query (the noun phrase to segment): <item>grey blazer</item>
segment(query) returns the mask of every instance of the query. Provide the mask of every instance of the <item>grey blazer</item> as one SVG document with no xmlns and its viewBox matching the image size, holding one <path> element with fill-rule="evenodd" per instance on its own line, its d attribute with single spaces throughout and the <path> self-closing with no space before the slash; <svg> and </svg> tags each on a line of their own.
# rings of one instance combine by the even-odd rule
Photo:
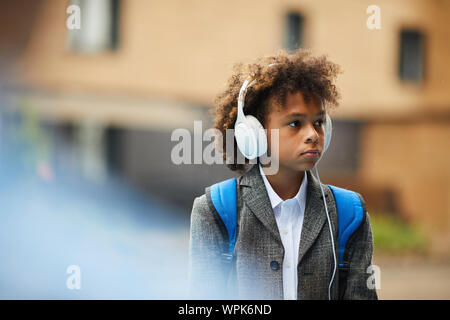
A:
<svg viewBox="0 0 450 320">
<path fill-rule="evenodd" d="M 191 215 L 191 222 L 189 252 L 189 298 L 197 299 L 283 299 L 282 265 L 284 253 L 284 249 L 267 192 L 257 165 L 254 165 L 251 169 L 237 179 L 237 206 L 238 216 L 237 237 L 235 249 L 235 261 L 230 272 L 224 272 L 221 255 L 227 247 L 228 241 L 227 230 L 211 202 L 209 186 L 202 196 L 195 198 Z M 306 206 L 300 241 L 298 263 L 298 282 L 297 295 L 298 299 L 328 299 L 328 288 L 334 267 L 329 229 L 318 179 L 310 172 L 306 171 L 308 181 Z M 331 290 L 333 299 L 340 297 L 347 299 L 377 299 L 376 289 L 369 289 L 366 283 L 370 275 L 366 271 L 371 264 L 373 248 L 372 234 L 369 219 L 363 198 L 358 194 L 363 204 L 364 217 L 361 225 L 347 242 L 346 259 L 350 264 L 346 283 L 339 291 L 338 270 Z M 337 251 L 337 216 L 335 203 L 332 191 L 326 185 L 322 184 L 327 202 Z"/>
</svg>

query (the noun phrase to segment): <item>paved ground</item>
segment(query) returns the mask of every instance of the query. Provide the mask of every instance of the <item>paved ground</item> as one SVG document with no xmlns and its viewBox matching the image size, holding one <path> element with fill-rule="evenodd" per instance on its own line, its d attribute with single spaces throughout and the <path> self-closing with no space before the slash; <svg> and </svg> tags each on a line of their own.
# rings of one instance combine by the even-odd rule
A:
<svg viewBox="0 0 450 320">
<path fill-rule="evenodd" d="M 374 257 L 373 262 L 380 267 L 381 275 L 380 288 L 378 291 L 379 299 L 450 299 L 450 259 L 445 259 L 410 257 L 405 258 L 395 257 Z"/>
</svg>

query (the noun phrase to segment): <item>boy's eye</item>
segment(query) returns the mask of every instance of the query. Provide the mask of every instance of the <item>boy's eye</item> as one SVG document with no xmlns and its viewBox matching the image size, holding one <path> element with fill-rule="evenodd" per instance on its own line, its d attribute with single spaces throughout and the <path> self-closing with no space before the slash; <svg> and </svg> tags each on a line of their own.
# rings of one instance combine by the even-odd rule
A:
<svg viewBox="0 0 450 320">
<path fill-rule="evenodd" d="M 292 127 L 297 127 L 301 125 L 300 121 L 298 120 L 294 120 L 296 121 L 292 121 L 287 124 Z M 319 126 L 321 126 L 324 122 L 324 120 L 322 119 L 320 119 L 316 121 L 314 125 Z"/>
<path fill-rule="evenodd" d="M 324 123 L 324 120 L 320 119 L 321 120 L 317 120 L 316 123 L 319 127 L 320 126 Z M 317 124 L 318 123 L 320 124 Z"/>
</svg>

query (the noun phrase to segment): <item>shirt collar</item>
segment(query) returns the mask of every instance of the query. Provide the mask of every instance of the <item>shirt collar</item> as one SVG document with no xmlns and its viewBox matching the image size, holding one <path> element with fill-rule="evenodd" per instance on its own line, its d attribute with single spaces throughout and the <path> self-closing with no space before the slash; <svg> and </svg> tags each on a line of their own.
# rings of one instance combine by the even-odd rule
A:
<svg viewBox="0 0 450 320">
<path fill-rule="evenodd" d="M 273 209 L 283 201 L 279 196 L 273 189 L 265 175 L 265 174 L 260 164 L 258 164 L 261 176 L 262 176 L 271 204 L 271 205 Z M 306 199 L 307 183 L 307 174 L 305 170 L 301 185 L 297 193 L 297 194 L 293 197 L 296 198 L 299 204 L 301 209 L 305 208 Z"/>
</svg>

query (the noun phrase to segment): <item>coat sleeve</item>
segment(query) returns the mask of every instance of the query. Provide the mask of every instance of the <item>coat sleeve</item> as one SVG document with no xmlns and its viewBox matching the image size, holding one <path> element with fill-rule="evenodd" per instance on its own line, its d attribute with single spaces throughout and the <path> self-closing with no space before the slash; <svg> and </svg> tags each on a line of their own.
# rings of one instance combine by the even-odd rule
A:
<svg viewBox="0 0 450 320">
<path fill-rule="evenodd" d="M 376 300 L 378 299 L 375 285 L 376 275 L 373 274 L 374 270 L 378 272 L 377 268 L 372 266 L 373 244 L 373 239 L 369 216 L 367 212 L 363 198 L 360 194 L 358 194 L 363 205 L 364 213 L 363 220 L 360 226 L 355 232 L 349 240 L 348 246 L 346 249 L 346 259 L 349 263 L 349 269 L 343 295 L 343 299 L 347 300 L 352 299 Z"/>
<path fill-rule="evenodd" d="M 220 225 L 218 214 L 209 205 L 205 194 L 194 199 L 190 222 L 189 267 L 188 293 L 190 299 L 221 299 L 226 284 L 222 268 L 221 255 L 224 248 L 224 227 Z"/>
</svg>

